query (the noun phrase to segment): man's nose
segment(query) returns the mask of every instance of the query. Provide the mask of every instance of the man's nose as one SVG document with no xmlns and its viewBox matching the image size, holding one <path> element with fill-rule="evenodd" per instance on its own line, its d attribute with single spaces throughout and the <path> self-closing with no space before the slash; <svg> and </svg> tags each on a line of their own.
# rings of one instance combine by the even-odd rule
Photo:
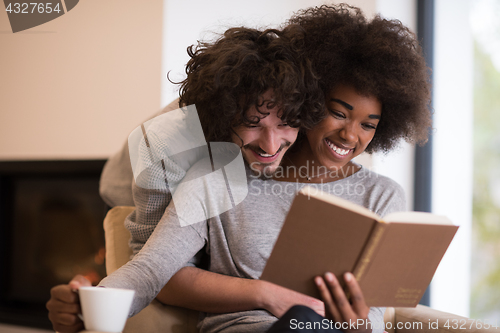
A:
<svg viewBox="0 0 500 333">
<path fill-rule="evenodd" d="M 278 150 L 279 149 L 281 144 L 279 136 L 271 129 L 263 129 L 265 130 L 261 131 L 261 135 L 259 139 L 259 147 L 263 150 L 264 150 L 266 154 L 274 155 Z"/>
</svg>

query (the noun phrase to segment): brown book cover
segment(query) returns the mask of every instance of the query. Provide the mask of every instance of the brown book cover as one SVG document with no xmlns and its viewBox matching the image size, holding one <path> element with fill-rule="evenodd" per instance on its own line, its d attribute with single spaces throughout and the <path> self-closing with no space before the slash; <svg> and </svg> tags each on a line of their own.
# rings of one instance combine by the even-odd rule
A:
<svg viewBox="0 0 500 333">
<path fill-rule="evenodd" d="M 368 306 L 412 307 L 417 305 L 430 282 L 442 258 L 458 229 L 447 218 L 429 213 L 407 212 L 389 214 L 383 219 L 361 206 L 310 187 L 305 187 L 296 196 L 287 215 L 284 224 L 263 272 L 260 278 L 314 297 L 321 298 L 313 280 L 315 276 L 321 275 L 328 271 L 334 273 L 342 283 L 342 273 L 353 272 L 359 283 Z"/>
</svg>

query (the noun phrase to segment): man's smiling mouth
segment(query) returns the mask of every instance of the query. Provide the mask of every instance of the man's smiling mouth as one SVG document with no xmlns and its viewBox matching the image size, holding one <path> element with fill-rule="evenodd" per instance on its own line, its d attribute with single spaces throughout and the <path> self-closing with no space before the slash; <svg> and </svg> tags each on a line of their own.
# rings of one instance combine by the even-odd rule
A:
<svg viewBox="0 0 500 333">
<path fill-rule="evenodd" d="M 274 155 L 262 153 L 258 153 L 259 155 L 266 158 L 275 156 L 275 155 L 279 154 L 280 150 L 278 150 Z"/>
</svg>

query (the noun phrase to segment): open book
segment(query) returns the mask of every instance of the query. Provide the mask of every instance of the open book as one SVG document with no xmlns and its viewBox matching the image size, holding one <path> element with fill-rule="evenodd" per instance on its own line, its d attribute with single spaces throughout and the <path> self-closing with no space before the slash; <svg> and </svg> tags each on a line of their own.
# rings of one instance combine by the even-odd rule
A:
<svg viewBox="0 0 500 333">
<path fill-rule="evenodd" d="M 320 298 L 319 292 L 314 282 L 314 277 L 330 271 L 343 283 L 342 273 L 352 272 L 359 283 L 368 306 L 412 307 L 417 305 L 430 282 L 442 258 L 458 229 L 446 217 L 420 212 L 405 212 L 388 214 L 383 220 L 376 214 L 361 206 L 310 187 L 305 187 L 297 195 L 292 204 L 262 275 L 262 279 L 314 297 Z"/>
</svg>

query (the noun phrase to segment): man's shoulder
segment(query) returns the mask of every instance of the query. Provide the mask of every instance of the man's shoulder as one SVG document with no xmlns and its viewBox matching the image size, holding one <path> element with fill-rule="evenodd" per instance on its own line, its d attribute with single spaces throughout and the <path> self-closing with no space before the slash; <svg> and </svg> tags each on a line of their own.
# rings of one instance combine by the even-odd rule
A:
<svg viewBox="0 0 500 333">
<path fill-rule="evenodd" d="M 179 99 L 178 98 L 176 99 L 167 105 L 159 112 L 154 116 L 157 116 L 177 109 L 180 107 L 179 103 Z"/>
</svg>

